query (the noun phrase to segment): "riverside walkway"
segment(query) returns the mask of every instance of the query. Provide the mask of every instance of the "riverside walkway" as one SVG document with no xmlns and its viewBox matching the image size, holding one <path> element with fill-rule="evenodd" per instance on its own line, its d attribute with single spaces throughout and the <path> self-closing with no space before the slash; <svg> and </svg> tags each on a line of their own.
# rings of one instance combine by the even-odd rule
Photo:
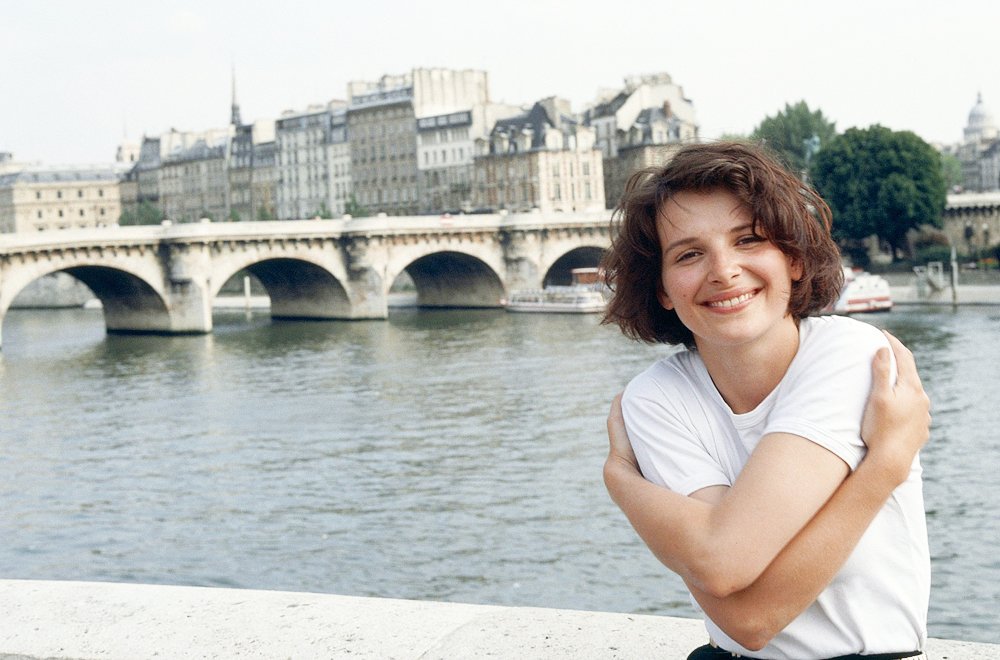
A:
<svg viewBox="0 0 1000 660">
<path fill-rule="evenodd" d="M 681 659 L 707 639 L 701 621 L 660 616 L 355 597 L 307 593 L 110 583 L 16 580 L 0 580 L 0 660 L 62 659 L 231 658 L 473 659 L 478 658 L 559 659 Z M 1000 645 L 930 639 L 926 648 L 928 660 L 980 660 L 1000 658 Z"/>
</svg>

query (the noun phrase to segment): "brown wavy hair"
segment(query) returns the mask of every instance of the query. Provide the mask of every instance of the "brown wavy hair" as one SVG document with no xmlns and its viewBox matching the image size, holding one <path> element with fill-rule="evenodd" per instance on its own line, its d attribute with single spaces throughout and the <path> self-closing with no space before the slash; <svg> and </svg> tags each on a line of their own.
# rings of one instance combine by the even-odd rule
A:
<svg viewBox="0 0 1000 660">
<path fill-rule="evenodd" d="M 661 287 L 661 248 L 656 228 L 659 210 L 675 194 L 685 191 L 704 192 L 723 188 L 739 198 L 752 219 L 752 231 L 770 240 L 795 263 L 802 264 L 803 277 L 793 282 L 788 311 L 796 321 L 834 304 L 844 283 L 840 251 L 831 236 L 832 215 L 828 206 L 814 189 L 784 168 L 764 147 L 748 143 L 724 141 L 683 146 L 666 165 L 639 170 L 629 178 L 623 197 L 612 215 L 612 244 L 602 263 L 612 293 L 602 323 L 618 325 L 627 337 L 651 343 L 683 344 L 693 349 L 694 336 L 673 310 L 663 309 L 657 294 Z"/>
</svg>

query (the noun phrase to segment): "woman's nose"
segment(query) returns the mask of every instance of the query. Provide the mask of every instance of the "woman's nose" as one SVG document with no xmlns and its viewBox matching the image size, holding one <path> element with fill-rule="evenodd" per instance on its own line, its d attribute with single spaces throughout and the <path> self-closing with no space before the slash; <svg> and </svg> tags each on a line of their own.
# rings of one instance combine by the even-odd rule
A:
<svg viewBox="0 0 1000 660">
<path fill-rule="evenodd" d="M 714 281 L 727 282 L 731 280 L 741 272 L 741 268 L 738 260 L 738 256 L 729 250 L 721 250 L 714 252 L 711 258 L 711 270 L 710 275 Z"/>
</svg>

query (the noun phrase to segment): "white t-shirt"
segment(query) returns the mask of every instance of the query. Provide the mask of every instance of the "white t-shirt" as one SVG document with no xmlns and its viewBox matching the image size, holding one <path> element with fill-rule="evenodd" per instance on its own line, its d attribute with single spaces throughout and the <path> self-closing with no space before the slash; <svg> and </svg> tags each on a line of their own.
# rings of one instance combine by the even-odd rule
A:
<svg viewBox="0 0 1000 660">
<path fill-rule="evenodd" d="M 798 351 L 781 382 L 754 411 L 735 415 L 718 392 L 697 352 L 684 350 L 656 362 L 627 386 L 622 403 L 626 427 L 643 475 L 652 482 L 686 495 L 710 485 L 732 485 L 762 436 L 779 432 L 798 435 L 827 448 L 855 470 L 867 451 L 860 435 L 860 424 L 871 386 L 871 361 L 877 349 L 888 344 L 883 334 L 872 326 L 844 316 L 808 317 L 800 322 Z M 706 626 L 712 638 L 724 648 L 755 657 L 778 660 L 905 651 L 922 649 L 926 638 L 926 620 L 930 583 L 930 569 L 919 460 L 915 460 L 907 481 L 898 487 L 877 515 L 843 567 L 816 601 L 759 651 L 744 650 L 706 616 Z"/>
</svg>

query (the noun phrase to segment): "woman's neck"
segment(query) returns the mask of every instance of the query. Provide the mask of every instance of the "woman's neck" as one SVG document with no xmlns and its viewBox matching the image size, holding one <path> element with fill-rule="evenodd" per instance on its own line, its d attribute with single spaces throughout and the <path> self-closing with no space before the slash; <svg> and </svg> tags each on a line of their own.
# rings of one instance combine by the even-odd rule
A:
<svg viewBox="0 0 1000 660">
<path fill-rule="evenodd" d="M 698 347 L 699 353 L 719 393 L 734 413 L 739 414 L 752 411 L 775 389 L 787 371 L 798 350 L 799 342 L 798 324 L 789 318 L 789 323 L 783 323 L 765 338 L 753 343 L 736 347 Z"/>
</svg>

